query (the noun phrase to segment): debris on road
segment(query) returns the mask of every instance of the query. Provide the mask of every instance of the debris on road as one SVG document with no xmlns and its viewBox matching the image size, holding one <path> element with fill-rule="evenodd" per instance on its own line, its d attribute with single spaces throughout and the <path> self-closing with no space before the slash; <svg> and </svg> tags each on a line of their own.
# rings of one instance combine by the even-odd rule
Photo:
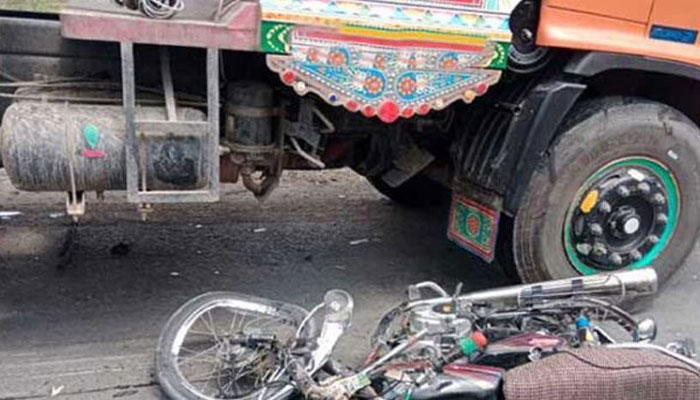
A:
<svg viewBox="0 0 700 400">
<path fill-rule="evenodd" d="M 170 273 L 170 276 L 175 277 L 179 277 L 181 274 L 178 272 L 174 271 Z"/>
<path fill-rule="evenodd" d="M 354 246 L 370 242 L 370 240 L 366 238 L 362 238 L 364 239 L 359 239 L 350 241 L 349 244 L 352 246 Z"/>
<path fill-rule="evenodd" d="M 253 233 L 262 233 L 267 231 L 267 228 L 257 228 L 253 230 Z"/>
<path fill-rule="evenodd" d="M 12 218 L 13 217 L 21 215 L 22 213 L 18 211 L 0 211 L 0 219 L 4 220 L 8 220 Z"/>
<path fill-rule="evenodd" d="M 66 386 L 62 385 L 58 387 L 53 386 L 51 389 L 51 397 L 55 397 L 59 395 L 63 390 L 65 387 Z"/>
<path fill-rule="evenodd" d="M 67 215 L 63 212 L 55 212 L 49 214 L 49 218 L 53 219 L 57 219 L 65 217 Z"/>
<path fill-rule="evenodd" d="M 119 256 L 123 256 L 127 255 L 130 251 L 130 245 L 126 243 L 122 242 L 121 242 L 113 246 L 110 250 L 110 254 L 112 255 Z"/>
<path fill-rule="evenodd" d="M 197 229 L 200 229 L 204 226 L 201 224 L 196 224 L 194 227 Z"/>
</svg>

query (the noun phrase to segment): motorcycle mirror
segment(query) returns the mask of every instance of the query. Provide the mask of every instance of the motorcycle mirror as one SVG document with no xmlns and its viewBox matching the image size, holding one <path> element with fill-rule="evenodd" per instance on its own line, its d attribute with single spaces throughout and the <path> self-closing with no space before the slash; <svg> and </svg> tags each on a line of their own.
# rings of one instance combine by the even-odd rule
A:
<svg viewBox="0 0 700 400">
<path fill-rule="evenodd" d="M 637 324 L 636 334 L 639 341 L 644 342 L 652 342 L 656 339 L 657 335 L 657 325 L 654 319 L 648 318 L 641 321 Z"/>
<path fill-rule="evenodd" d="M 324 318 L 328 322 L 339 323 L 345 326 L 349 326 L 352 316 L 354 305 L 354 301 L 351 295 L 347 291 L 337 290 L 331 290 L 326 293 L 324 297 L 324 304 L 326 313 Z"/>
</svg>

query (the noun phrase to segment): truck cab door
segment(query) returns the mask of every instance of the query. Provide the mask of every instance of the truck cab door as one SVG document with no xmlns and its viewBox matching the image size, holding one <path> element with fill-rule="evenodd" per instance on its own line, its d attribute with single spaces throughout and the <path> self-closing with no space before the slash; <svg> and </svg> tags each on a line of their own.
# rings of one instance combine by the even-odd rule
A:
<svg viewBox="0 0 700 400">
<path fill-rule="evenodd" d="M 635 22 L 640 22 L 644 23 L 648 22 L 650 13 L 653 6 L 654 0 L 543 0 L 543 6 L 587 13 Z M 695 0 L 683 0 L 689 4 Z M 672 0 L 663 0 L 662 3 L 669 2 Z M 689 5 L 688 9 L 694 8 Z"/>
<path fill-rule="evenodd" d="M 700 7 L 697 0 L 664 0 L 655 2 L 650 18 L 649 25 L 649 34 L 652 39 L 664 40 L 681 44 L 698 46 L 698 31 L 700 28 Z M 679 51 L 684 51 L 680 47 Z"/>
</svg>

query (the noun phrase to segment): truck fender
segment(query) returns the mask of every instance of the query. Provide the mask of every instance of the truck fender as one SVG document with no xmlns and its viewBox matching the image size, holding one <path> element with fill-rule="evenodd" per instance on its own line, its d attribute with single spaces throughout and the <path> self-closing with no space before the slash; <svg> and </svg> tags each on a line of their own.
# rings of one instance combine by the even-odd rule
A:
<svg viewBox="0 0 700 400">
<path fill-rule="evenodd" d="M 585 52 L 575 54 L 564 68 L 566 73 L 583 77 L 591 77 L 607 71 L 616 70 L 634 70 L 646 72 L 653 72 L 678 76 L 700 81 L 700 68 L 692 65 L 678 62 L 643 56 L 600 52 Z"/>
</svg>

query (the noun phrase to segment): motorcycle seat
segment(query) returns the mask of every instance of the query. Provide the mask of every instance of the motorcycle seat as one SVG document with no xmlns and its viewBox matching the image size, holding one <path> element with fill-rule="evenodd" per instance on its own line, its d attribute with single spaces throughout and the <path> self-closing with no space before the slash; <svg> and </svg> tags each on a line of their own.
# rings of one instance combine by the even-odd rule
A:
<svg viewBox="0 0 700 400">
<path fill-rule="evenodd" d="M 504 394 L 506 400 L 675 400 L 685 400 L 700 399 L 700 372 L 689 365 L 668 355 L 655 350 L 592 348 L 565 351 L 538 361 L 530 363 L 508 371 L 505 377 Z"/>
</svg>

